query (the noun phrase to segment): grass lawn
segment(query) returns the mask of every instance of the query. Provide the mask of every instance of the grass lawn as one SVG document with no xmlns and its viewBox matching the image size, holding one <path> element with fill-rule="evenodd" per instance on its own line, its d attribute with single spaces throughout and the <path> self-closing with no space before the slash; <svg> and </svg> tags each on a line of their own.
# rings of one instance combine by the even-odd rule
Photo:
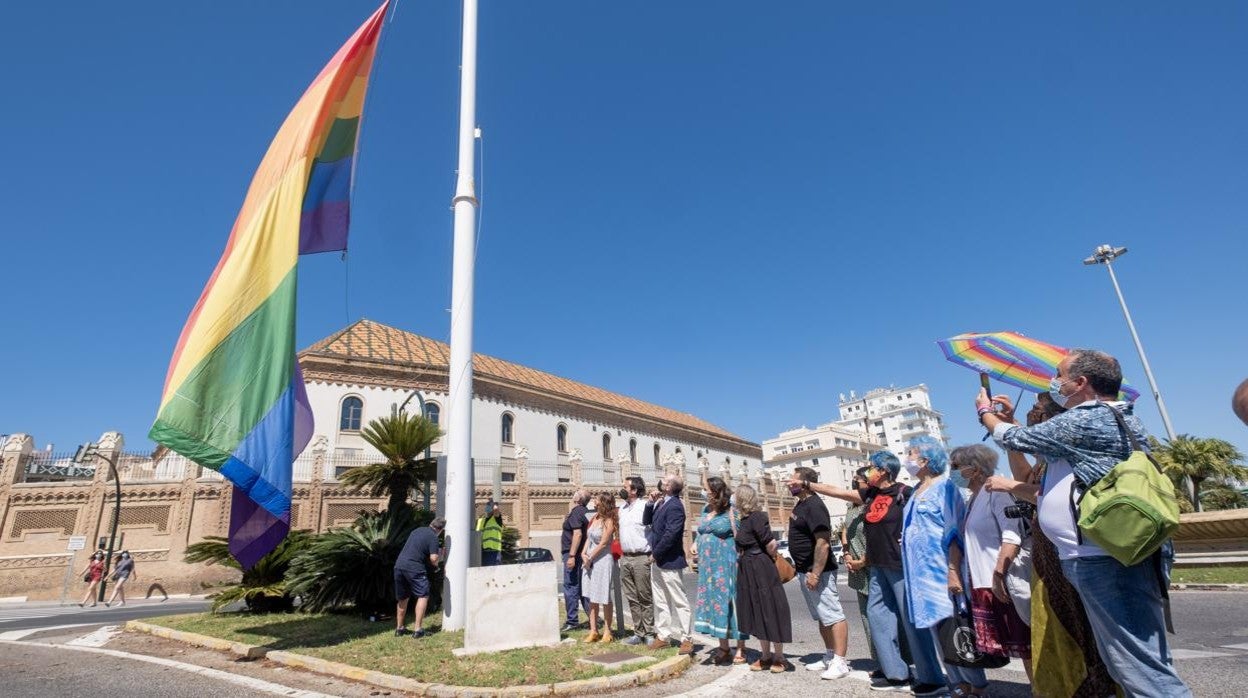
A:
<svg viewBox="0 0 1248 698">
<path fill-rule="evenodd" d="M 1171 578 L 1172 583 L 1248 583 L 1248 565 L 1229 565 L 1225 566 L 1197 567 L 1176 567 L 1172 569 Z"/>
<path fill-rule="evenodd" d="M 551 648 L 519 649 L 464 658 L 455 657 L 451 650 L 463 645 L 463 632 L 437 632 L 424 638 L 394 637 L 392 623 L 371 622 L 351 614 L 290 614 L 208 613 L 155 618 L 147 621 L 162 626 L 240 642 L 299 653 L 426 682 L 485 687 L 500 687 L 568 681 L 618 673 L 576 663 L 576 658 L 609 652 L 626 651 L 663 658 L 675 656 L 675 648 L 654 651 L 614 643 L 610 645 L 570 643 Z M 425 629 L 439 630 L 440 616 L 426 620 Z M 498 632 L 506 633 L 505 619 L 500 619 Z M 579 631 L 569 635 L 579 640 L 587 633 Z M 632 671 L 644 665 L 633 665 L 621 671 Z"/>
</svg>

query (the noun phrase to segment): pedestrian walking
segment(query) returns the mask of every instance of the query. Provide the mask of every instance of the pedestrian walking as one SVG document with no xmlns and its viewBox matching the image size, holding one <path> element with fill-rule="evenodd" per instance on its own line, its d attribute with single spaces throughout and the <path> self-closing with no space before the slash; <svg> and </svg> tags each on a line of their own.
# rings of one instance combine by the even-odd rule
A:
<svg viewBox="0 0 1248 698">
<path fill-rule="evenodd" d="M 126 605 L 125 586 L 131 578 L 137 579 L 134 561 L 128 551 L 122 551 L 117 557 L 111 578 L 114 583 L 113 591 L 109 601 L 104 604 L 108 607 L 120 596 L 120 606 Z"/>
<path fill-rule="evenodd" d="M 1128 696 L 1162 695 L 1179 698 L 1192 695 L 1175 671 L 1166 635 L 1167 578 L 1162 558 L 1171 550 L 1168 542 L 1150 558 L 1128 567 L 1082 536 L 1072 503 L 1079 492 L 1091 487 L 1132 454 L 1131 440 L 1147 444 L 1147 435 L 1131 404 L 1117 400 L 1123 378 L 1118 360 L 1102 351 L 1074 349 L 1059 363 L 1049 388 L 1050 397 L 1067 411 L 1035 426 L 1015 424 L 1007 397 L 991 397 L 982 389 L 976 400 L 977 415 L 1003 448 L 1045 457 L 1046 470 L 1038 505 L 1039 526 L 1057 549 L 1063 572 L 1079 594 L 1098 648 L 1110 674 Z M 999 415 L 994 405 L 1007 410 Z"/>
<path fill-rule="evenodd" d="M 430 580 L 444 556 L 439 540 L 446 523 L 445 519 L 437 518 L 432 521 L 429 526 L 417 528 L 410 534 L 396 561 L 393 574 L 396 600 L 396 637 L 411 634 L 415 639 L 426 636 L 423 625 L 431 589 Z M 405 616 L 411 598 L 416 598 L 414 614 L 413 630 L 408 631 L 405 626 Z"/>
<path fill-rule="evenodd" d="M 649 645 L 653 650 L 679 643 L 679 654 L 692 654 L 694 650 L 690 633 L 691 609 L 683 584 L 683 571 L 687 566 L 683 542 L 686 520 L 685 506 L 681 498 L 684 482 L 678 475 L 668 475 L 661 482 L 662 497 L 655 506 L 649 537 L 651 548 L 651 575 L 652 595 L 655 611 L 656 639 Z"/>
<path fill-rule="evenodd" d="M 788 536 L 790 552 L 805 601 L 812 618 L 817 624 L 824 647 L 823 657 L 805 666 L 808 671 L 821 671 L 821 678 L 829 680 L 843 678 L 849 674 L 849 668 L 845 658 L 848 644 L 848 626 L 842 607 L 836 582 L 836 563 L 831 554 L 831 520 L 826 505 L 811 489 L 810 484 L 818 482 L 819 473 L 810 467 L 797 467 L 788 483 L 790 494 L 798 499 L 791 513 Z"/>
<path fill-rule="evenodd" d="M 587 540 L 582 556 L 582 576 L 581 589 L 590 606 L 588 610 L 590 631 L 584 641 L 610 643 L 614 640 L 610 627 L 612 583 L 615 563 L 611 552 L 612 543 L 618 531 L 619 521 L 613 495 L 603 492 L 595 498 L 595 514 L 587 529 Z M 600 634 L 599 627 L 600 610 L 603 615 L 603 627 Z"/>
<path fill-rule="evenodd" d="M 92 556 L 87 565 L 81 573 L 83 580 L 88 586 L 83 598 L 78 605 L 83 608 L 89 600 L 92 607 L 97 606 L 96 591 L 103 577 L 105 556 L 104 551 L 96 551 Z"/>
<path fill-rule="evenodd" d="M 1012 497 L 1004 493 L 987 490 L 983 484 L 995 474 L 998 458 L 996 450 L 980 444 L 954 448 L 949 454 L 952 480 L 964 482 L 971 495 L 962 526 L 965 558 L 969 579 L 963 580 L 969 591 L 977 647 L 985 654 L 1023 659 L 1028 679 L 1032 681 L 1030 628 L 1016 609 L 1007 580 L 1021 551 L 1025 532 L 1020 519 L 1010 517 L 1007 510 L 1016 506 Z"/>
<path fill-rule="evenodd" d="M 619 562 L 620 576 L 624 595 L 630 611 L 634 634 L 623 642 L 629 645 L 643 645 L 654 641 L 654 613 L 651 588 L 650 546 L 646 536 L 649 526 L 647 522 L 652 513 L 653 505 L 646 496 L 646 487 L 641 477 L 629 477 L 626 492 L 627 497 L 619 509 L 620 529 L 619 538 L 622 556 Z"/>
<path fill-rule="evenodd" d="M 566 619 L 562 630 L 566 633 L 580 628 L 578 607 L 589 614 L 589 602 L 582 595 L 582 556 L 585 544 L 585 536 L 588 525 L 588 510 L 586 506 L 590 499 L 589 493 L 581 488 L 574 492 L 572 499 L 572 506 L 562 525 L 561 551 L 564 568 L 563 590 L 566 614 Z"/>
<path fill-rule="evenodd" d="M 731 665 L 734 661 L 730 641 L 745 641 L 745 637 L 740 631 L 738 625 L 736 596 L 738 559 L 735 537 L 737 524 L 730 500 L 731 494 L 723 478 L 711 477 L 707 479 L 707 503 L 703 510 L 697 529 L 698 580 L 694 613 L 694 627 L 696 631 L 718 639 L 720 644 L 712 660 L 717 665 Z"/>
<path fill-rule="evenodd" d="M 476 530 L 481 533 L 482 559 L 482 566 L 494 566 L 502 563 L 503 534 L 504 526 L 501 512 L 497 503 L 491 499 L 485 504 L 484 515 L 476 521 Z"/>
<path fill-rule="evenodd" d="M 748 485 L 739 485 L 735 491 L 736 507 L 741 517 L 735 538 L 738 554 L 737 585 L 737 614 L 741 632 L 759 638 L 761 657 L 749 666 L 751 671 L 770 671 L 781 673 L 790 667 L 784 657 L 784 645 L 792 642 L 792 629 L 790 607 L 774 561 L 778 545 L 773 536 L 767 515 L 761 511 L 756 491 Z"/>
</svg>

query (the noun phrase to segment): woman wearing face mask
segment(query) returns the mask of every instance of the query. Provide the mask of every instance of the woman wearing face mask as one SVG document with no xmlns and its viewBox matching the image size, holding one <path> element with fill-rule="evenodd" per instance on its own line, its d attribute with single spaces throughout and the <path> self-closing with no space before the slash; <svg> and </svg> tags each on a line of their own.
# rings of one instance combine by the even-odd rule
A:
<svg viewBox="0 0 1248 698">
<path fill-rule="evenodd" d="M 1032 679 L 1030 629 L 1017 610 L 1007 587 L 1007 579 L 1015 559 L 1020 554 L 1024 531 L 1020 519 L 1007 516 L 1007 508 L 1014 505 L 1014 499 L 1007 494 L 987 490 L 983 484 L 995 473 L 998 457 L 996 451 L 982 444 L 954 448 L 949 455 L 955 480 L 959 478 L 967 484 L 971 493 L 963 528 L 966 560 L 970 578 L 965 581 L 970 589 L 972 613 L 979 651 L 987 654 L 1022 658 L 1029 680 Z"/>
<path fill-rule="evenodd" d="M 938 624 L 955 613 L 954 601 L 964 602 L 962 524 L 967 509 L 960 488 L 946 476 L 949 460 L 943 445 L 931 437 L 921 436 L 910 441 L 906 468 L 921 480 L 911 500 L 907 503 L 902 526 L 902 549 L 905 574 L 908 621 L 918 630 L 919 642 L 911 647 L 916 665 L 935 665 L 934 677 L 940 675 Z M 946 662 L 944 666 L 955 696 L 984 695 L 988 683 L 983 670 L 960 667 Z M 937 685 L 929 690 L 942 693 L 946 688 L 942 678 L 928 683 Z M 920 695 L 917 685 L 914 693 Z"/>
<path fill-rule="evenodd" d="M 88 584 L 87 590 L 82 600 L 78 605 L 82 607 L 90 601 L 90 606 L 96 606 L 95 593 L 103 576 L 105 554 L 102 550 L 94 553 L 87 566 L 82 573 L 84 581 Z"/>
<path fill-rule="evenodd" d="M 113 592 L 109 600 L 105 605 L 109 607 L 120 595 L 121 600 L 119 605 L 124 606 L 126 602 L 124 589 L 127 582 L 130 578 L 137 579 L 134 562 L 128 551 L 122 551 L 116 560 L 112 578 L 115 583 Z"/>
<path fill-rule="evenodd" d="M 913 495 L 913 489 L 895 481 L 902 466 L 896 456 L 886 450 L 870 454 L 865 486 L 855 490 L 848 490 L 825 483 L 807 483 L 813 492 L 864 506 L 865 565 L 868 571 L 868 615 L 872 640 L 880 665 L 880 674 L 873 676 L 872 689 L 883 691 L 917 691 L 916 695 L 935 695 L 945 689 L 943 676 L 930 648 L 925 652 L 913 651 L 922 644 L 930 646 L 931 639 L 927 632 L 920 632 L 908 621 L 905 577 L 900 541 L 902 534 L 904 507 Z M 909 666 L 911 657 L 902 657 L 905 651 L 912 651 L 915 668 L 915 681 L 911 681 Z"/>
</svg>

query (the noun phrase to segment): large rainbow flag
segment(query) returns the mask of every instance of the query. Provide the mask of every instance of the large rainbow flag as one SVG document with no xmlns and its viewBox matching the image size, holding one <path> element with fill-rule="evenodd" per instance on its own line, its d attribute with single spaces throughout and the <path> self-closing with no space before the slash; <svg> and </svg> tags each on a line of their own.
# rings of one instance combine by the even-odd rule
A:
<svg viewBox="0 0 1248 698">
<path fill-rule="evenodd" d="M 224 476 L 234 485 L 229 539 L 231 554 L 248 568 L 274 548 L 289 532 L 293 458 L 305 448 L 312 435 L 312 415 L 295 353 L 297 262 L 299 255 L 346 249 L 350 195 L 358 132 L 369 77 L 388 0 L 347 41 L 307 89 L 277 133 L 252 180 L 222 257 L 184 326 L 168 370 L 159 412 L 149 436 L 155 441 Z"/>
</svg>

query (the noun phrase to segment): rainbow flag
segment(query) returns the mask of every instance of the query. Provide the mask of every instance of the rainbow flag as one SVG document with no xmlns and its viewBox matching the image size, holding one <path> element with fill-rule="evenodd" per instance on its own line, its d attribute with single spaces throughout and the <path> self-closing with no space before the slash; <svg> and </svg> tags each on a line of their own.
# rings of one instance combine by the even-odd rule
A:
<svg viewBox="0 0 1248 698">
<path fill-rule="evenodd" d="M 229 537 L 231 554 L 247 568 L 277 546 L 289 531 L 293 458 L 305 448 L 312 434 L 312 415 L 295 353 L 297 261 L 300 254 L 346 249 L 350 195 L 358 132 L 370 73 L 388 0 L 347 41 L 307 89 L 277 133 L 252 180 L 222 257 L 184 326 L 168 370 L 159 412 L 149 436 L 155 441 L 226 477 L 234 486 Z"/>
</svg>

